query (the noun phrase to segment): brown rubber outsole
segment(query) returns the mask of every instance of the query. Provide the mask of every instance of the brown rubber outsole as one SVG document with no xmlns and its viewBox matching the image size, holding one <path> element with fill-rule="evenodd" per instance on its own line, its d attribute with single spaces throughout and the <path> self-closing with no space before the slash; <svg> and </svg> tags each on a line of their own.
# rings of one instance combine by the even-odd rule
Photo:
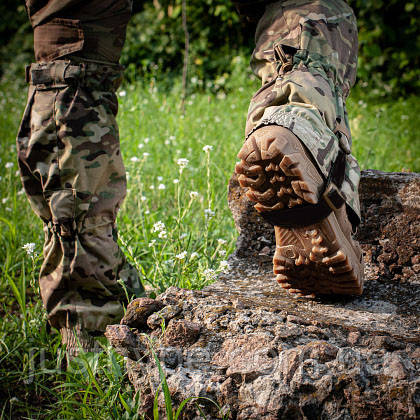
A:
<svg viewBox="0 0 420 420">
<path fill-rule="evenodd" d="M 345 234 L 334 212 L 318 223 L 299 228 L 275 226 L 276 250 L 273 262 L 273 270 L 281 287 L 300 296 L 310 296 L 328 294 L 360 295 L 363 290 L 363 266 L 361 258 L 362 254 L 359 245 L 352 239 L 350 234 Z M 255 208 L 261 212 L 290 208 L 307 204 L 316 204 L 323 186 L 323 180 L 298 139 L 288 130 L 282 127 L 269 126 L 259 129 L 245 142 L 238 155 L 241 160 L 235 168 L 241 186 L 248 188 L 246 195 L 252 201 L 256 202 Z"/>
</svg>

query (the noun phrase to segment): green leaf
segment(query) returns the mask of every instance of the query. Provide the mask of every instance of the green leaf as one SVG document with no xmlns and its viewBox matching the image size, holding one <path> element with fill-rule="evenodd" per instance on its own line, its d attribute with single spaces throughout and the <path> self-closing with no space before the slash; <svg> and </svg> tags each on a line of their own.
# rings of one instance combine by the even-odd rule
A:
<svg viewBox="0 0 420 420">
<path fill-rule="evenodd" d="M 405 6 L 405 11 L 408 12 L 412 12 L 414 10 L 415 6 L 415 4 L 413 3 L 407 3 Z"/>
</svg>

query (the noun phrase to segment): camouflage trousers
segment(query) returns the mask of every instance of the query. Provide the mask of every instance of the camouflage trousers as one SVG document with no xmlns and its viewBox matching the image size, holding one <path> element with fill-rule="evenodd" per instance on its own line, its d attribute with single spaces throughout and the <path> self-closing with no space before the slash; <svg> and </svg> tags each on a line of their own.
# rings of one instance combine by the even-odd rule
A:
<svg viewBox="0 0 420 420">
<path fill-rule="evenodd" d="M 43 254 L 44 259 L 40 273 L 40 286 L 43 302 L 48 314 L 51 325 L 57 328 L 70 328 L 77 327 L 92 332 L 102 332 L 108 324 L 118 321 L 122 315 L 125 292 L 117 280 L 123 280 L 130 291 L 139 292 L 140 285 L 137 273 L 128 264 L 118 246 L 115 219 L 126 192 L 126 182 L 125 171 L 120 151 L 118 128 L 115 118 L 118 107 L 115 91 L 121 78 L 121 71 L 118 65 L 102 65 L 97 63 L 60 60 L 54 62 L 33 64 L 28 68 L 27 77 L 30 84 L 27 104 L 17 137 L 18 159 L 23 185 L 32 208 L 44 223 L 45 241 Z"/>
<path fill-rule="evenodd" d="M 352 9 L 342 0 L 281 0 L 267 6 L 264 14 L 259 21 L 256 32 L 256 46 L 252 56 L 251 65 L 254 72 L 262 81 L 262 86 L 251 99 L 246 126 L 246 138 L 263 125 L 278 125 L 290 129 L 303 143 L 311 154 L 326 180 L 340 150 L 346 154 L 345 176 L 340 191 L 346 202 L 349 218 L 355 226 L 360 222 L 360 207 L 358 193 L 360 170 L 355 158 L 351 153 L 351 137 L 345 102 L 351 88 L 355 82 L 358 44 L 356 20 Z"/>
</svg>

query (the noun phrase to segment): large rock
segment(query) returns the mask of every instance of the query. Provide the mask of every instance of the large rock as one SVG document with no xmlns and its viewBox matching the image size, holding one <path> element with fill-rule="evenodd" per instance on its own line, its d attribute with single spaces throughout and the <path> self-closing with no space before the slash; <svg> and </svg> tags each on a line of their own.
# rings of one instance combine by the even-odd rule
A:
<svg viewBox="0 0 420 420">
<path fill-rule="evenodd" d="M 359 192 L 360 196 L 362 217 L 363 221 L 358 230 L 357 237 L 363 247 L 368 268 L 375 270 L 375 274 L 387 279 L 418 280 L 420 275 L 420 222 L 420 173 L 389 173 L 373 170 L 363 171 Z M 265 254 L 271 257 L 274 252 L 275 241 L 272 226 L 263 220 L 254 209 L 253 203 L 248 200 L 234 175 L 229 182 L 229 206 L 232 212 L 239 235 L 235 255 L 240 258 L 256 258 L 260 254 Z"/>
<path fill-rule="evenodd" d="M 199 418 L 197 403 L 208 418 L 263 419 L 414 419 L 420 417 L 419 250 L 420 174 L 387 174 L 369 170 L 362 175 L 361 196 L 364 221 L 357 236 L 364 246 L 367 277 L 365 291 L 362 297 L 335 297 L 311 300 L 292 297 L 277 285 L 271 271 L 271 259 L 274 243 L 272 228 L 260 219 L 234 178 L 230 182 L 229 204 L 240 234 L 236 252 L 230 259 L 231 269 L 213 284 L 200 291 L 171 288 L 156 298 L 156 312 L 144 317 L 146 311 L 138 311 L 143 318 L 137 323 L 133 318 L 129 323 L 140 327 L 129 329 L 126 325 L 110 326 L 106 336 L 126 358 L 129 378 L 142 396 L 142 411 L 150 416 L 155 394 L 161 382 L 158 370 L 143 333 L 149 334 L 167 380 L 174 407 L 190 396 L 209 398 L 190 401 L 185 407 L 183 419 Z M 163 393 L 159 391 L 160 418 L 165 418 Z M 147 308 L 154 306 L 147 301 Z"/>
</svg>

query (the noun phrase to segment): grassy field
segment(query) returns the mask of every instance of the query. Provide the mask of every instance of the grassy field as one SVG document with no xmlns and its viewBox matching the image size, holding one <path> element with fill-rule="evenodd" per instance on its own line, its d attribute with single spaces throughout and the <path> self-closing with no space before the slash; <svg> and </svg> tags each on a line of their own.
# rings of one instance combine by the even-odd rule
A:
<svg viewBox="0 0 420 420">
<path fill-rule="evenodd" d="M 249 99 L 258 84 L 253 79 L 234 78 L 224 82 L 227 92 L 213 93 L 221 82 L 209 83 L 206 91 L 198 91 L 188 97 L 184 116 L 181 111 L 179 81 L 170 89 L 152 83 L 126 86 L 119 90 L 120 106 L 119 120 L 123 155 L 128 172 L 128 195 L 119 217 L 121 245 L 141 274 L 143 281 L 150 293 L 160 293 L 171 285 L 189 288 L 200 288 L 212 281 L 226 266 L 227 255 L 233 250 L 236 233 L 227 205 L 227 182 L 234 168 L 236 154 L 243 140 L 244 123 Z M 60 418 L 137 419 L 137 400 L 134 396 L 123 369 L 123 359 L 112 351 L 104 341 L 104 353 L 77 359 L 71 368 L 63 371 L 58 332 L 46 328 L 46 318 L 39 299 L 37 281 L 42 243 L 41 223 L 33 216 L 22 191 L 17 171 L 15 151 L 15 135 L 25 102 L 24 93 L 19 89 L 2 86 L 0 90 L 0 199 L 0 418 Z M 420 171 L 420 145 L 416 128 L 419 123 L 420 105 L 417 96 L 394 101 L 371 102 L 363 91 L 353 92 L 348 108 L 353 132 L 354 151 L 363 169 L 370 168 L 392 171 Z M 34 251 L 22 249 L 28 243 L 35 243 Z"/>
</svg>

